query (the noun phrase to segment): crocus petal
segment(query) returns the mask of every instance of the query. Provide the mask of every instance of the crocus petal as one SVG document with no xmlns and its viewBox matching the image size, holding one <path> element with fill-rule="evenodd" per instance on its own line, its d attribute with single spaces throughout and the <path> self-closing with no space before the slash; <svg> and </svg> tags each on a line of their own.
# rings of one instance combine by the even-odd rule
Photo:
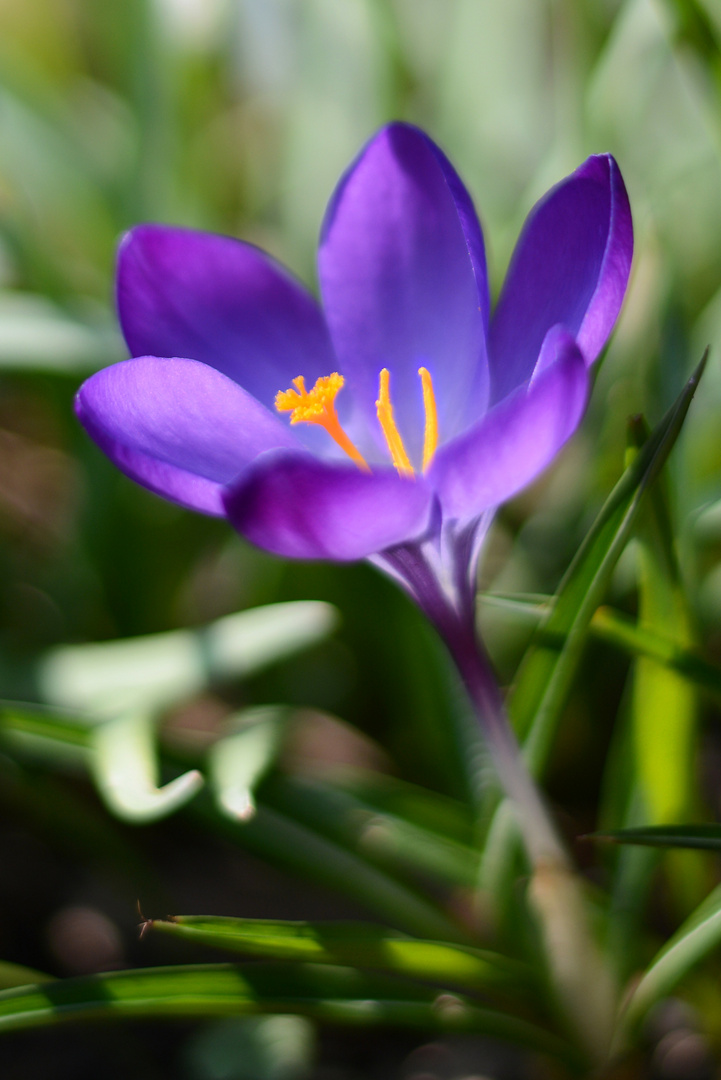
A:
<svg viewBox="0 0 721 1080">
<path fill-rule="evenodd" d="M 449 162 L 429 138 L 413 127 L 397 123 L 384 128 L 369 143 L 339 183 L 328 209 L 321 235 L 319 270 L 323 300 L 340 368 L 353 390 L 358 409 L 365 410 L 364 426 L 381 438 L 375 415 L 379 370 L 385 366 L 391 370 L 391 394 L 400 431 L 413 460 L 419 461 L 423 437 L 423 418 L 418 367 L 427 366 L 434 380 L 443 439 L 467 424 L 469 415 L 475 419 L 485 409 L 488 381 L 484 331 L 488 314 L 488 290 L 482 233 L 469 196 Z"/>
<path fill-rule="evenodd" d="M 254 544 L 280 556 L 299 559 L 357 560 L 420 535 L 425 530 L 430 513 L 431 497 L 425 483 L 404 479 L 390 471 L 368 474 L 355 468 L 323 463 L 306 453 L 296 454 L 281 451 L 264 455 L 226 492 L 225 504 L 228 517 L 237 530 Z"/>
<path fill-rule="evenodd" d="M 522 387 L 490 410 L 479 424 L 438 451 L 427 480 L 438 491 L 445 519 L 471 519 L 509 499 L 536 477 L 551 461 L 576 428 L 583 414 L 587 398 L 589 380 L 584 359 L 574 340 L 567 332 L 552 327 L 558 357 L 533 379 L 529 387 Z"/>
<path fill-rule="evenodd" d="M 225 515 L 220 493 L 257 454 L 274 447 L 300 447 L 291 432 L 280 420 L 233 381 L 212 368 L 191 359 L 146 356 L 115 364 L 96 373 L 81 386 L 76 398 L 76 413 L 90 435 L 123 472 L 154 492 L 191 509 L 220 516 Z"/>
<path fill-rule="evenodd" d="M 271 408 L 277 391 L 287 389 L 292 379 L 302 374 L 311 386 L 315 379 L 337 369 L 325 323 L 315 299 L 282 268 L 257 248 L 232 238 L 179 228 L 147 224 L 136 227 L 124 237 L 118 254 L 117 281 L 117 304 L 120 321 L 130 352 L 135 356 L 143 355 L 191 357 L 213 367 L 245 387 L 253 396 Z"/>
<path fill-rule="evenodd" d="M 617 164 L 610 155 L 593 156 L 545 196 L 531 212 L 515 250 L 490 329 L 489 346 L 493 400 L 498 401 L 529 378 L 535 366 L 544 337 L 553 324 L 561 323 L 575 336 L 587 364 L 593 363 L 604 344 L 619 313 L 629 275 L 633 245 L 632 221 L 627 195 Z"/>
</svg>

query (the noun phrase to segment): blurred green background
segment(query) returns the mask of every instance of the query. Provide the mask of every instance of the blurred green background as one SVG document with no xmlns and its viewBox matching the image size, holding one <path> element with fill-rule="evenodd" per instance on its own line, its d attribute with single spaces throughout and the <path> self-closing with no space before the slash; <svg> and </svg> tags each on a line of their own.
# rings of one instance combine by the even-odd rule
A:
<svg viewBox="0 0 721 1080">
<path fill-rule="evenodd" d="M 707 343 L 713 345 L 709 369 L 670 469 L 670 499 L 693 622 L 711 657 L 721 657 L 721 290 L 721 9 L 718 0 L 144 0 L 0 0 L 0 696 L 34 699 L 36 658 L 49 646 L 154 632 L 201 623 L 259 603 L 306 598 L 331 600 L 341 610 L 342 627 L 330 641 L 246 684 L 244 702 L 282 701 L 336 713 L 373 739 L 364 752 L 400 775 L 452 795 L 463 795 L 463 771 L 447 734 L 451 706 L 442 659 L 430 632 L 395 588 L 364 566 L 286 565 L 250 548 L 223 525 L 165 504 L 118 474 L 81 430 L 72 413 L 73 392 L 86 374 L 127 354 L 115 323 L 112 298 L 114 251 L 121 232 L 139 221 L 158 220 L 237 235 L 270 250 L 315 288 L 314 249 L 324 207 L 342 170 L 379 125 L 397 117 L 419 124 L 443 147 L 471 191 L 484 226 L 495 295 L 523 220 L 536 198 L 593 152 L 612 151 L 621 166 L 634 212 L 637 251 L 626 306 L 600 372 L 585 425 L 550 473 L 501 513 L 482 568 L 484 587 L 503 592 L 551 592 L 624 463 L 626 417 L 642 411 L 653 424 L 675 397 Z M 579 830 L 594 826 L 601 756 L 623 697 L 628 662 L 598 644 L 590 651 L 564 727 L 550 780 L 552 792 Z M 12 955 L 13 929 L 0 929 L 6 957 L 49 966 L 46 926 L 63 904 L 92 901 L 60 875 L 57 890 L 31 902 L 39 932 L 28 958 Z M 529 627 L 488 608 L 483 617 L 486 638 L 504 682 L 511 679 Z M 0 848 L 13 874 L 24 880 L 18 838 L 32 835 L 33 815 L 8 798 L 9 828 Z M 617 569 L 612 600 L 633 612 L 636 578 L 632 549 Z M 8 927 L 44 875 L 38 868 L 23 887 L 0 886 Z M 706 768 L 716 778 L 719 741 L 711 715 L 706 730 Z M 200 728 L 221 705 L 205 698 L 195 704 Z M 195 883 L 196 908 L 214 909 L 212 894 Z M 179 861 L 181 840 L 172 830 L 167 841 Z M 262 888 L 251 915 L 266 915 Z M 317 897 L 296 915 L 332 901 Z"/>
</svg>

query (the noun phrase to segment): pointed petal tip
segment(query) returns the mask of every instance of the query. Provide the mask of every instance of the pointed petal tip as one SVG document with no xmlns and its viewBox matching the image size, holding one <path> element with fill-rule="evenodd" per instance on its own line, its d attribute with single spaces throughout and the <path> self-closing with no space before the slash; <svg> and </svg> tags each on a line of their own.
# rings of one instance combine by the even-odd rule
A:
<svg viewBox="0 0 721 1080">
<path fill-rule="evenodd" d="M 271 407 L 276 392 L 301 372 L 311 381 L 333 370 L 334 358 L 325 321 L 316 299 L 284 267 L 258 248 L 233 237 L 164 224 L 148 223 L 137 226 L 122 237 L 117 256 L 116 300 L 121 326 L 131 355 L 190 356 L 229 376 L 266 405 Z"/>
<path fill-rule="evenodd" d="M 553 187 L 531 210 L 516 246 L 500 298 L 492 319 L 490 335 L 490 361 L 496 402 L 527 381 L 537 362 L 542 343 L 551 326 L 560 322 L 574 335 L 589 367 L 594 362 L 607 341 L 619 313 L 628 282 L 633 249 L 633 227 L 628 197 L 619 167 L 610 153 L 589 156 L 575 171 Z"/>
<path fill-rule="evenodd" d="M 554 326 L 547 334 L 536 371 L 528 385 L 519 388 L 491 409 L 479 423 L 441 449 L 429 473 L 429 482 L 439 493 L 445 517 L 470 520 L 510 499 L 531 482 L 548 466 L 577 428 L 584 413 L 588 397 L 589 379 L 584 358 L 574 338 L 561 326 Z"/>
<path fill-rule="evenodd" d="M 392 370 L 399 430 L 403 431 L 411 458 L 420 457 L 422 417 L 419 411 L 418 367 L 427 365 L 437 383 L 441 429 L 450 434 L 465 427 L 470 401 L 481 411 L 488 397 L 486 342 L 489 296 L 482 231 L 468 191 L 439 147 L 422 130 L 397 120 L 375 134 L 343 175 L 330 200 L 322 226 L 318 262 L 322 295 L 340 369 L 348 377 L 371 430 L 375 424 L 374 403 L 379 370 L 384 366 Z"/>
</svg>

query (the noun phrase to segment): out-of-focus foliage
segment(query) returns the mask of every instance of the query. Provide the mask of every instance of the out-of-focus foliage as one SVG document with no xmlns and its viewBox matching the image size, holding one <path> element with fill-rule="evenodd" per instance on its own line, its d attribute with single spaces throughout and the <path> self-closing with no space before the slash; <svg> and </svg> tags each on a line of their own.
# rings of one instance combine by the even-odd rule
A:
<svg viewBox="0 0 721 1080">
<path fill-rule="evenodd" d="M 495 816 L 485 863 L 480 868 L 458 707 L 441 652 L 419 616 L 394 588 L 365 566 L 285 565 L 243 544 L 225 525 L 165 504 L 115 472 L 74 421 L 71 396 L 87 371 L 126 356 L 111 306 L 114 250 L 121 232 L 139 221 L 159 220 L 239 235 L 273 252 L 314 287 L 314 248 L 324 208 L 337 178 L 367 137 L 387 119 L 405 118 L 426 128 L 455 162 L 482 215 L 496 291 L 524 216 L 537 197 L 592 152 L 612 151 L 622 168 L 634 212 L 636 255 L 627 303 L 599 374 L 585 426 L 547 476 L 500 513 L 483 563 L 483 589 L 528 600 L 482 604 L 482 630 L 503 680 L 511 682 L 538 618 L 537 598 L 552 595 L 624 465 L 628 416 L 643 412 L 652 428 L 674 401 L 709 342 L 709 366 L 663 480 L 646 503 L 601 598 L 613 610 L 583 611 L 583 625 L 544 776 L 569 834 L 719 816 L 718 664 L 721 651 L 721 9 L 714 0 L 126 0 L 0 0 L 0 697 L 91 711 L 98 703 L 62 695 L 78 655 L 66 647 L 152 634 L 150 653 L 85 652 L 109 692 L 120 677 L 126 697 L 167 645 L 171 672 L 156 700 L 101 708 L 99 731 L 60 716 L 52 753 L 22 756 L 19 739 L 49 741 L 46 712 L 0 713 L 0 982 L 24 981 L 17 964 L 64 976 L 120 966 L 205 960 L 171 937 L 134 938 L 135 898 L 167 911 L 261 918 L 362 917 L 365 910 L 425 936 L 492 937 L 491 913 L 474 893 L 479 871 L 492 879 L 503 811 Z M 289 1060 L 336 1059 L 368 1076 L 401 1066 L 415 1042 L 379 1041 L 377 1056 L 314 1044 L 310 1027 L 285 1016 L 276 1027 L 238 1020 L 171 1043 L 88 1035 L 89 1073 L 64 1042 L 37 1049 L 21 1041 L 0 1046 L 24 1075 L 93 1076 L 129 1075 L 210 1077 L 292 1076 Z M 667 954 L 657 952 L 718 879 L 711 856 L 658 859 L 646 849 L 600 852 L 576 846 L 612 916 L 608 945 L 624 980 L 659 956 L 642 987 L 664 987 L 694 951 L 681 933 Z M 270 667 L 202 674 L 191 628 L 261 605 L 299 600 L 329 600 L 342 614 L 336 635 L 310 634 L 303 654 L 281 649 Z M 201 765 L 209 785 L 180 791 L 187 815 L 135 830 L 105 812 L 81 767 L 94 753 L 100 790 L 118 761 L 113 736 L 147 762 L 143 790 L 151 800 Z M 686 982 L 694 1013 L 647 1035 L 661 1047 L 667 1031 L 703 1029 L 707 1044 L 721 1047 L 721 975 L 712 964 Z M 449 1071 L 504 1068 L 446 1041 Z M 297 873 L 315 864 L 315 886 L 291 885 L 261 860 Z M 231 765 L 244 741 L 254 750 L 240 780 Z M 692 942 L 716 940 L 716 909 L 702 925 Z M 230 819 L 251 807 L 258 784 L 261 810 L 244 825 Z M 421 1073 L 432 1068 L 421 1054 L 403 1067 Z M 164 748 L 163 775 L 157 775 L 156 734 Z"/>
</svg>

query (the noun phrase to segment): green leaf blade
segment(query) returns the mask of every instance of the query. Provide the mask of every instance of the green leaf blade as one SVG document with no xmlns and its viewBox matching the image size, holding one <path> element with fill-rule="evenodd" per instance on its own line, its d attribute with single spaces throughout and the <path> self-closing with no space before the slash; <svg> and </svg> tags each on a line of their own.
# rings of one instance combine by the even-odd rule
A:
<svg viewBox="0 0 721 1080">
<path fill-rule="evenodd" d="M 38 1028 L 64 1021 L 80 1021 L 98 1018 L 113 1020 L 160 1017 L 199 1017 L 270 1013 L 300 1014 L 326 1022 L 366 1026 L 392 1025 L 442 1032 L 471 1032 L 489 1035 L 576 1063 L 576 1051 L 555 1033 L 526 1020 L 475 1004 L 472 1000 L 453 994 L 441 994 L 422 985 L 388 977 L 368 976 L 349 968 L 318 967 L 313 965 L 256 965 L 199 965 L 113 972 L 0 993 L 0 1033 Z"/>
<path fill-rule="evenodd" d="M 498 986 L 521 988 L 531 983 L 531 971 L 524 965 L 493 952 L 439 942 L 408 938 L 371 923 L 312 923 L 197 916 L 177 916 L 170 920 L 156 920 L 149 924 L 150 929 L 207 945 L 278 960 L 301 960 L 319 963 L 369 968 L 394 974 L 441 981 L 471 988 Z"/>
</svg>

